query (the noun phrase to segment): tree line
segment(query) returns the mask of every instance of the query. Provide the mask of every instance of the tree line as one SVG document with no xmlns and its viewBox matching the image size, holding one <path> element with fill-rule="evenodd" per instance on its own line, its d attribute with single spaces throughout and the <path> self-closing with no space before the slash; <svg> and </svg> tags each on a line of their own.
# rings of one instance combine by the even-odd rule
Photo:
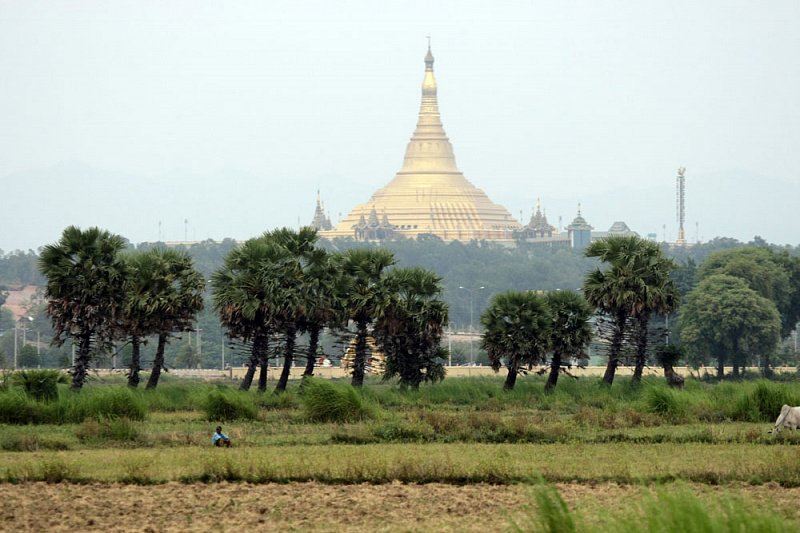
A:
<svg viewBox="0 0 800 533">
<path fill-rule="evenodd" d="M 311 339 L 304 375 L 313 375 L 319 336 L 324 328 L 345 332 L 352 327 L 355 349 L 352 384 L 361 387 L 367 365 L 367 335 L 372 335 L 386 360 L 384 378 L 398 377 L 401 386 L 418 387 L 423 381 L 437 381 L 445 377 L 442 362 L 448 353 L 441 347 L 441 337 L 448 321 L 447 306 L 441 299 L 441 279 L 434 273 L 420 267 L 395 267 L 394 255 L 386 250 L 351 249 L 337 254 L 318 247 L 316 230 L 307 227 L 296 231 L 284 228 L 272 231 L 232 249 L 209 281 L 193 264 L 192 259 L 183 251 L 163 248 L 129 251 L 121 237 L 100 229 L 68 227 L 58 242 L 43 248 L 38 264 L 46 280 L 44 295 L 53 330 L 53 343 L 59 345 L 70 339 L 77 350 L 72 370 L 72 389 L 81 389 L 93 359 L 99 354 L 111 350 L 114 343 L 127 342 L 133 348 L 127 384 L 138 387 L 140 369 L 139 348 L 149 337 L 157 338 L 157 350 L 146 388 L 156 388 L 164 363 L 164 350 L 172 335 L 191 330 L 198 312 L 204 307 L 203 293 L 210 282 L 213 306 L 230 340 L 246 348 L 249 354 L 248 371 L 240 387 L 249 389 L 258 370 L 258 390 L 266 390 L 267 363 L 271 353 L 280 353 L 285 362 L 275 391 L 284 391 L 296 354 L 296 335 L 307 332 Z"/>
<path fill-rule="evenodd" d="M 37 261 L 47 280 L 47 304 L 55 345 L 71 339 L 76 347 L 74 386 L 83 382 L 89 361 L 124 345 L 129 363 L 128 382 L 135 387 L 142 364 L 138 353 L 142 345 L 155 340 L 156 348 L 148 385 L 156 387 L 170 342 L 179 341 L 180 353 L 191 347 L 180 337 L 200 328 L 224 331 L 230 345 L 243 354 L 249 371 L 242 385 L 249 388 L 256 378 L 260 390 L 266 388 L 266 367 L 270 358 L 284 360 L 277 390 L 284 390 L 290 369 L 298 358 L 305 358 L 305 374 L 312 374 L 323 334 L 352 344 L 355 351 L 353 384 L 360 385 L 369 362 L 368 332 L 386 357 L 386 370 L 406 387 L 441 379 L 446 353 L 439 347 L 443 333 L 452 322 L 446 288 L 460 281 L 444 280 L 434 267 L 453 273 L 479 267 L 478 257 L 500 270 L 500 265 L 517 262 L 522 257 L 564 261 L 562 272 L 581 271 L 580 282 L 546 283 L 549 289 L 497 290 L 499 282 L 487 273 L 485 291 L 452 291 L 451 295 L 487 298 L 487 302 L 476 305 L 484 333 L 482 346 L 494 368 L 509 367 L 508 387 L 519 373 L 540 365 L 549 366 L 548 388 L 555 386 L 558 374 L 586 361 L 583 327 L 589 324 L 590 336 L 608 357 L 604 382 L 610 384 L 620 363 L 634 366 L 634 380 L 640 379 L 644 365 L 656 361 L 664 365 L 665 373 L 677 386 L 681 380 L 670 368 L 683 358 L 694 365 L 716 364 L 719 376 L 729 364 L 737 377 L 742 367 L 759 364 L 768 376 L 776 343 L 791 333 L 800 317 L 800 261 L 791 248 L 778 248 L 755 242 L 742 248 L 722 239 L 717 250 L 711 242 L 695 252 L 705 260 L 700 264 L 684 252 L 699 247 L 672 249 L 634 237 L 597 240 L 582 255 L 568 249 L 525 246 L 510 249 L 491 243 L 444 243 L 431 239 L 380 246 L 359 246 L 347 240 L 319 241 L 313 229 L 275 230 L 241 244 L 203 242 L 200 250 L 149 246 L 132 247 L 124 238 L 96 229 L 67 228 L 58 244 L 43 247 Z M 109 305 L 87 304 L 92 320 L 90 331 L 77 332 L 74 314 L 86 292 L 53 308 L 59 287 L 90 278 L 89 269 L 110 260 L 103 277 L 90 281 L 91 293 L 104 293 Z M 585 311 L 569 293 L 588 304 L 589 319 L 580 319 Z M 526 339 L 517 337 L 522 330 L 536 336 Z M 307 347 L 297 348 L 300 336 L 307 340 Z M 685 254 L 682 264 L 668 256 Z M 530 261 L 514 268 L 532 269 Z"/>
</svg>

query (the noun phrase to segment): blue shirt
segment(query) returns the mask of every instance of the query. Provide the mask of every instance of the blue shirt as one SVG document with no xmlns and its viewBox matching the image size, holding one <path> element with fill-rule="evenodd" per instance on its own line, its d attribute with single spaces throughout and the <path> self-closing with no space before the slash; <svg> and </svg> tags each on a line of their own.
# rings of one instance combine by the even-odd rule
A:
<svg viewBox="0 0 800 533">
<path fill-rule="evenodd" d="M 221 438 L 224 441 L 228 441 L 229 437 L 225 434 L 220 432 L 215 432 L 212 437 L 212 444 L 216 444 Z"/>
</svg>

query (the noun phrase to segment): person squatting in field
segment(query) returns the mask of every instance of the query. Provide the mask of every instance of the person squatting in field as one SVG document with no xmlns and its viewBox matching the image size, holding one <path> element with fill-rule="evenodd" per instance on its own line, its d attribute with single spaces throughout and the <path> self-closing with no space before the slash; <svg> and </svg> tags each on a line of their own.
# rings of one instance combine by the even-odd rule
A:
<svg viewBox="0 0 800 533">
<path fill-rule="evenodd" d="M 217 425 L 215 432 L 212 436 L 212 445 L 219 447 L 231 447 L 231 440 L 226 434 L 222 432 L 222 427 Z"/>
</svg>

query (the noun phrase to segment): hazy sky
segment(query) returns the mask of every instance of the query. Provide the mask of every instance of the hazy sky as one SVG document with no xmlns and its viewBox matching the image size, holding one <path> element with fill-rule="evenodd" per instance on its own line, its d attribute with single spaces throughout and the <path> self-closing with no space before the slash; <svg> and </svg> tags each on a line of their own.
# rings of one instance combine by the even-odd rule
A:
<svg viewBox="0 0 800 533">
<path fill-rule="evenodd" d="M 587 221 L 603 231 L 615 220 L 625 220 L 635 231 L 675 238 L 675 173 L 680 165 L 687 169 L 687 236 L 708 239 L 721 234 L 747 241 L 757 234 L 772 242 L 800 244 L 800 1 L 538 2 L 390 2 L 6 1 L 0 2 L 0 250 L 35 248 L 57 239 L 65 225 L 100 226 L 140 242 L 162 239 L 248 238 L 275 227 L 310 222 L 318 186 L 334 221 L 394 177 L 416 122 L 427 34 L 431 35 L 443 122 L 464 176 L 516 216 L 528 218 L 538 196 L 552 223 L 570 223 L 580 201 Z"/>
</svg>

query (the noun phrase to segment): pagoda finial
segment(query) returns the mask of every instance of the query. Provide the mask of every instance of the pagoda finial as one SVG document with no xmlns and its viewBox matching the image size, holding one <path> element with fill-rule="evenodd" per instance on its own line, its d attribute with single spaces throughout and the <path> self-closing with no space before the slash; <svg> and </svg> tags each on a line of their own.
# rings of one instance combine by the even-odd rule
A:
<svg viewBox="0 0 800 533">
<path fill-rule="evenodd" d="M 427 37 L 428 42 L 428 46 L 427 53 L 425 59 L 426 71 L 432 71 L 433 69 L 434 58 L 432 54 L 430 40 L 431 38 L 429 34 Z"/>
<path fill-rule="evenodd" d="M 581 204 L 579 201 L 578 206 L 578 216 L 581 216 Z"/>
</svg>

